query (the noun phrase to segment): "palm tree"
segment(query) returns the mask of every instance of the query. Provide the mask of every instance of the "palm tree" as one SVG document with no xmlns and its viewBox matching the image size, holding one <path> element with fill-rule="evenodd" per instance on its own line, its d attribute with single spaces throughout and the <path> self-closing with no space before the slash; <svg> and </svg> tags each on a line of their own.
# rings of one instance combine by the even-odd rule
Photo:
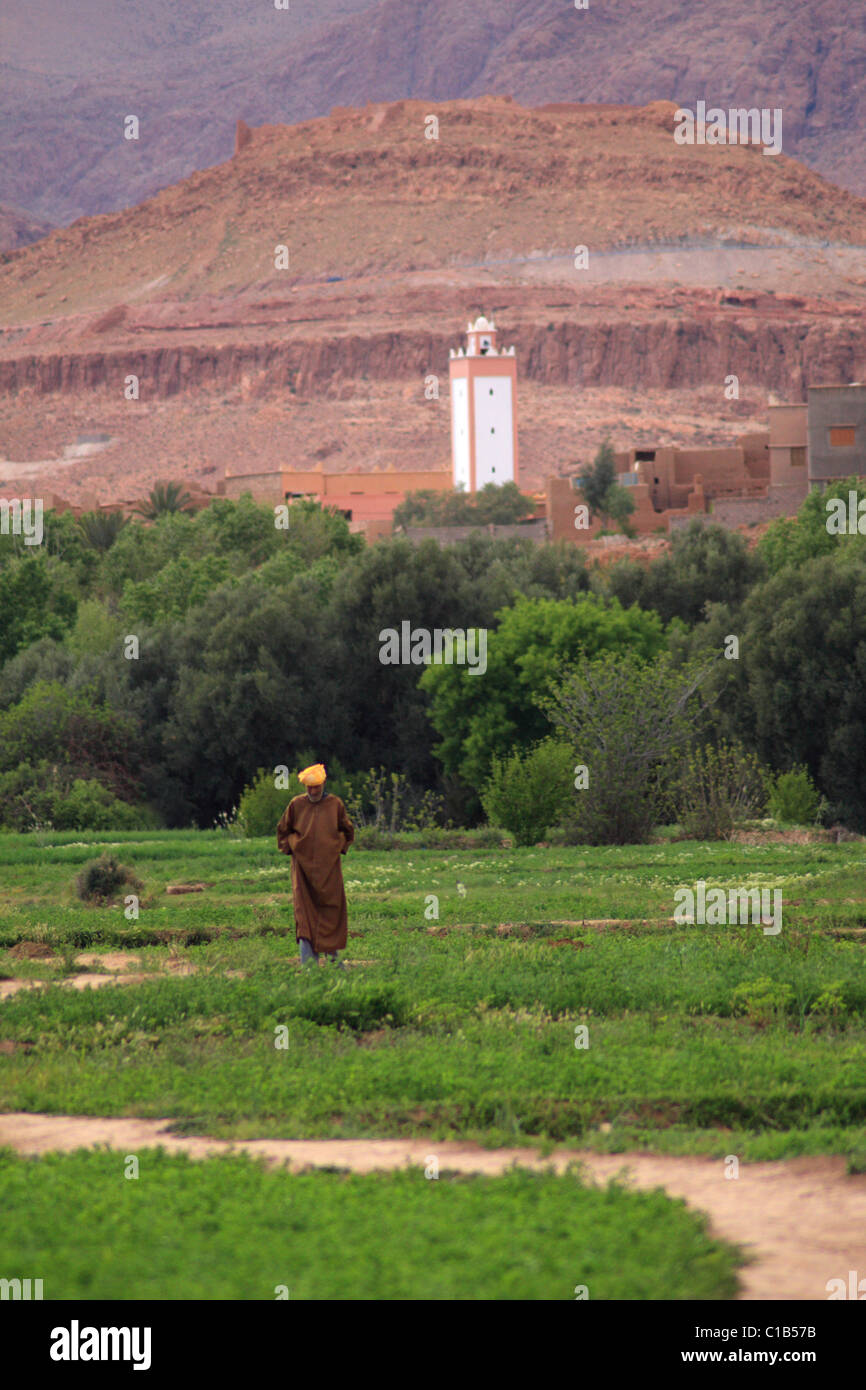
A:
<svg viewBox="0 0 866 1390">
<path fill-rule="evenodd" d="M 154 520 L 163 514 L 181 512 L 190 513 L 195 510 L 191 497 L 179 483 L 171 482 L 167 483 L 157 483 L 150 492 L 146 500 L 133 509 L 137 515 L 149 520 Z"/>
<path fill-rule="evenodd" d="M 118 511 L 93 511 L 80 514 L 75 524 L 88 544 L 97 551 L 104 553 L 108 551 L 128 523 L 128 518 Z"/>
</svg>

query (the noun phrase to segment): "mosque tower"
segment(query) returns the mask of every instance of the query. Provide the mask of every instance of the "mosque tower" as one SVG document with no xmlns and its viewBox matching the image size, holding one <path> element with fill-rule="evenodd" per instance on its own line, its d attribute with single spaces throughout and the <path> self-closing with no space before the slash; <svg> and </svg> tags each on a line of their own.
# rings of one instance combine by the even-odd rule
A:
<svg viewBox="0 0 866 1390">
<path fill-rule="evenodd" d="M 498 350 L 496 325 L 482 315 L 466 328 L 466 348 L 450 351 L 450 391 L 451 395 L 453 479 L 455 487 L 473 494 L 488 483 L 518 482 L 517 418 L 516 413 L 516 359 L 514 347 Z"/>
</svg>

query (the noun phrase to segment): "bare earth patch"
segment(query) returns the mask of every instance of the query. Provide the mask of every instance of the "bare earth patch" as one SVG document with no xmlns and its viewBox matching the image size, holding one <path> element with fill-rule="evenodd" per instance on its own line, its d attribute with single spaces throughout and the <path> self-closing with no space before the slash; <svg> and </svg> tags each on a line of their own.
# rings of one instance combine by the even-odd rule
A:
<svg viewBox="0 0 866 1390">
<path fill-rule="evenodd" d="M 75 956 L 75 964 L 83 966 L 101 966 L 111 972 L 117 972 L 126 971 L 129 967 L 140 965 L 140 957 L 131 953 L 119 951 L 117 952 L 82 952 Z"/>
<path fill-rule="evenodd" d="M 83 953 L 75 958 L 77 964 L 105 965 L 111 973 L 81 972 L 52 980 L 24 978 L 0 979 L 0 1002 L 23 990 L 58 985 L 76 989 L 99 988 L 109 985 L 131 985 L 164 978 L 166 974 L 177 977 L 189 976 L 198 972 L 199 967 L 184 959 L 172 959 L 165 961 L 162 971 L 132 972 L 125 970 L 126 964 L 138 963 L 139 958 L 125 953 Z M 241 979 L 246 978 L 248 971 L 228 968 L 223 973 L 226 978 Z M 342 963 L 349 968 L 369 966 L 375 962 L 363 960 L 347 960 Z M 293 958 L 285 963 L 292 967 L 300 967 L 299 959 Z M 319 965 L 323 968 L 331 963 L 320 960 Z"/>
<path fill-rule="evenodd" d="M 361 1172 L 426 1165 L 434 1153 L 442 1170 L 497 1175 L 515 1164 L 538 1170 L 551 1166 L 561 1173 L 570 1162 L 580 1162 L 588 1179 L 604 1182 L 619 1175 L 641 1190 L 659 1188 L 708 1214 L 714 1235 L 741 1246 L 752 1261 L 741 1272 L 740 1300 L 826 1300 L 828 1281 L 866 1267 L 866 1175 L 847 1176 L 842 1158 L 822 1157 L 740 1165 L 738 1179 L 725 1179 L 725 1163 L 716 1159 L 645 1154 L 607 1155 L 558 1149 L 547 1159 L 531 1148 L 486 1150 L 475 1144 L 404 1140 L 291 1140 L 269 1139 L 231 1142 L 203 1137 L 179 1137 L 170 1132 L 168 1121 L 127 1118 L 78 1117 L 11 1113 L 0 1115 L 0 1142 L 27 1156 L 103 1144 L 124 1154 L 152 1146 L 198 1158 L 229 1152 L 244 1152 L 293 1169 L 336 1167 Z"/>
</svg>

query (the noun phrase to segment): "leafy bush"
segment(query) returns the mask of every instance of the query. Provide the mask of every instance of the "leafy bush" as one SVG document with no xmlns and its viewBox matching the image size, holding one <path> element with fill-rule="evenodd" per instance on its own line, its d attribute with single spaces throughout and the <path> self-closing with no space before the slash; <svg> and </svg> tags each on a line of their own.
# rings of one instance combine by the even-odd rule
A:
<svg viewBox="0 0 866 1390">
<path fill-rule="evenodd" d="M 823 806 L 822 799 L 806 768 L 801 766 L 778 776 L 768 784 L 770 814 L 775 820 L 801 825 L 815 825 Z"/>
<path fill-rule="evenodd" d="M 132 800 L 140 793 L 140 787 L 131 770 L 140 760 L 139 729 L 135 718 L 99 699 L 90 689 L 70 689 L 60 681 L 40 682 L 31 685 L 22 699 L 0 713 L 0 773 L 15 770 L 23 763 L 48 764 L 58 769 L 57 776 L 66 786 L 75 778 L 96 779 L 123 799 Z"/>
<path fill-rule="evenodd" d="M 541 840 L 549 828 L 563 816 L 573 796 L 573 759 L 568 746 L 551 738 L 539 743 L 526 754 L 516 750 L 504 759 L 494 755 L 490 777 L 482 793 L 482 804 L 490 822 L 507 830 L 512 834 L 517 845 L 532 845 Z"/>
<path fill-rule="evenodd" d="M 575 838 L 587 844 L 624 844 L 645 842 L 653 828 L 664 819 L 682 762 L 701 713 L 694 698 L 710 667 L 687 666 L 676 668 L 667 654 L 644 664 L 631 655 L 606 654 L 567 673 L 550 686 L 551 694 L 539 701 L 561 738 L 568 741 L 575 763 L 588 767 L 588 785 L 575 798 Z"/>
<path fill-rule="evenodd" d="M 101 782 L 94 778 L 72 777 L 69 770 L 43 760 L 36 764 L 24 763 L 13 771 L 0 773 L 0 827 L 10 830 L 31 831 L 50 828 L 56 830 L 128 830 L 156 828 L 156 818 L 148 808 L 119 799 Z"/>
<path fill-rule="evenodd" d="M 763 1024 L 785 1015 L 792 1006 L 794 999 L 793 990 L 787 982 L 773 980 L 766 977 L 761 977 L 743 983 L 735 988 L 732 994 L 732 1010 L 737 1015 L 743 1015 L 753 1022 Z"/>
<path fill-rule="evenodd" d="M 694 839 L 718 839 L 729 838 L 737 822 L 760 815 L 765 808 L 767 797 L 766 774 L 757 757 L 737 744 L 722 743 L 717 747 L 707 746 L 691 753 L 685 762 L 678 798 L 678 815 L 685 833 Z"/>
<path fill-rule="evenodd" d="M 349 817 L 359 829 L 374 830 L 392 836 L 402 831 L 416 831 L 431 830 L 440 826 L 443 818 L 443 798 L 435 792 L 414 787 L 404 775 L 380 767 L 345 778 L 343 797 Z"/>
<path fill-rule="evenodd" d="M 850 1012 L 846 993 L 848 986 L 846 981 L 832 981 L 817 996 L 810 1007 L 810 1015 L 821 1016 L 837 1021 L 845 1017 Z"/>
<path fill-rule="evenodd" d="M 244 791 L 238 804 L 236 820 L 246 837 L 274 837 L 278 822 L 295 792 L 275 786 L 273 770 L 259 769 L 254 780 Z"/>
<path fill-rule="evenodd" d="M 76 879 L 76 890 L 81 901 L 108 904 L 114 900 L 125 886 L 134 889 L 140 889 L 144 886 L 129 868 L 119 863 L 113 855 L 103 854 L 99 859 L 91 861 L 82 868 Z"/>
</svg>

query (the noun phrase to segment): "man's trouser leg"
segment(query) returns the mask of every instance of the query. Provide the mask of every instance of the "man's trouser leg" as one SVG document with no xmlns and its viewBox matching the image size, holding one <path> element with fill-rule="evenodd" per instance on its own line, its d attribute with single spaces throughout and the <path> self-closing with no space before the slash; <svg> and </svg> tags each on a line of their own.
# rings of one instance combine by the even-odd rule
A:
<svg viewBox="0 0 866 1390">
<path fill-rule="evenodd" d="M 310 941 L 305 938 L 299 938 L 299 944 L 301 965 L 318 961 L 318 955 L 313 949 Z"/>
</svg>

